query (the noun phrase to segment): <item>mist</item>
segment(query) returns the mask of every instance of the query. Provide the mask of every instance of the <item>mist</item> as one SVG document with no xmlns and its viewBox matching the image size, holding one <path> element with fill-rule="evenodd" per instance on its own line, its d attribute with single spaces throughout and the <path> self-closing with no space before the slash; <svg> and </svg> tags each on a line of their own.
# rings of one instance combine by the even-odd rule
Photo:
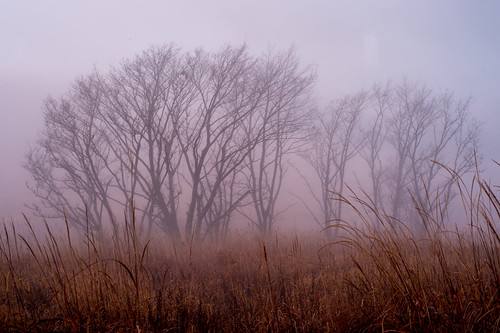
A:
<svg viewBox="0 0 500 333">
<path fill-rule="evenodd" d="M 400 331 L 421 332 L 500 331 L 500 163 L 500 65 L 500 1 L 321 0 L 105 1 L 4 1 L 0 4 L 0 331 L 28 331 L 317 332 Z"/>
<path fill-rule="evenodd" d="M 30 146 L 34 146 L 43 128 L 43 105 L 49 95 L 57 99 L 68 93 L 76 78 L 91 74 L 94 70 L 104 73 L 153 46 L 172 43 L 186 53 L 200 47 L 209 52 L 216 52 L 228 44 L 235 47 L 246 44 L 249 54 L 258 57 L 270 49 L 279 52 L 294 47 L 301 66 L 311 66 L 317 75 L 311 97 L 317 109 L 324 109 L 330 101 L 371 88 L 377 83 L 384 84 L 390 80 L 398 82 L 405 78 L 425 85 L 437 93 L 450 91 L 457 100 L 471 98 L 470 114 L 481 123 L 479 145 L 484 161 L 482 168 L 486 176 L 497 180 L 500 173 L 491 160 L 500 160 L 498 126 L 500 122 L 498 86 L 500 82 L 500 68 L 496 63 L 500 53 L 499 24 L 496 19 L 500 6 L 494 1 L 477 4 L 450 1 L 437 4 L 430 1 L 406 4 L 394 1 L 383 1 L 375 3 L 318 1 L 305 3 L 296 1 L 258 2 L 239 4 L 228 1 L 185 3 L 171 2 L 143 4 L 113 1 L 102 4 L 95 2 L 58 3 L 49 1 L 42 3 L 5 2 L 0 5 L 0 40 L 4 46 L 0 58 L 0 151 L 2 158 L 0 170 L 0 215 L 6 220 L 22 220 L 21 212 L 31 216 L 32 211 L 24 205 L 38 201 L 25 186 L 31 176 L 22 166 Z M 306 185 L 295 169 L 307 170 L 307 164 L 299 158 L 291 161 L 279 202 L 280 209 L 288 207 L 275 226 L 282 231 L 291 228 L 306 230 L 318 227 L 297 193 L 306 194 Z M 366 187 L 358 181 L 366 178 L 366 170 L 357 163 L 348 167 L 346 182 L 357 188 Z M 238 223 L 248 227 L 248 221 Z"/>
</svg>

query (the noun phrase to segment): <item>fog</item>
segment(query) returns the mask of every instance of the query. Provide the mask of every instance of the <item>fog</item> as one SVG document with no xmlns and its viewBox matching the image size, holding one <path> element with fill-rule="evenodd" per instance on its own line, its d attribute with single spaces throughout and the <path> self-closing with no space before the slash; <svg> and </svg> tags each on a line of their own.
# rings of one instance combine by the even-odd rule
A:
<svg viewBox="0 0 500 333">
<path fill-rule="evenodd" d="M 318 77 L 313 93 L 316 103 L 321 107 L 331 100 L 372 87 L 374 83 L 407 78 L 423 83 L 435 91 L 452 91 L 457 98 L 472 97 L 471 113 L 481 124 L 480 150 L 484 158 L 483 170 L 498 184 L 500 173 L 490 160 L 500 161 L 499 135 L 500 115 L 500 66 L 499 3 L 495 1 L 472 2 L 460 1 L 422 1 L 416 2 L 386 1 L 284 1 L 198 1 L 182 2 L 82 1 L 74 2 L 42 1 L 38 2 L 4 1 L 0 4 L 0 40 L 2 47 L 0 58 L 0 217 L 21 220 L 21 212 L 31 213 L 24 205 L 35 200 L 25 185 L 30 176 L 22 167 L 26 153 L 43 128 L 42 105 L 47 96 L 59 97 L 65 94 L 78 76 L 90 74 L 94 69 L 104 72 L 153 45 L 173 43 L 187 53 L 200 46 L 209 51 L 216 51 L 225 45 L 247 45 L 250 53 L 258 56 L 269 49 L 285 50 L 293 45 L 302 65 L 315 65 Z M 283 191 L 293 205 L 287 217 L 296 228 L 309 218 L 308 212 L 291 193 L 304 184 L 296 176 Z"/>
</svg>

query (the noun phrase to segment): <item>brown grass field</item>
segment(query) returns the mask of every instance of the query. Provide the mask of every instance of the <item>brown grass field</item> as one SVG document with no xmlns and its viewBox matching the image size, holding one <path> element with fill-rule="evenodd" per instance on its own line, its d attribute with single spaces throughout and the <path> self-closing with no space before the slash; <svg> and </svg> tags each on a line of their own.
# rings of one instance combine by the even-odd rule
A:
<svg viewBox="0 0 500 333">
<path fill-rule="evenodd" d="M 142 243 L 135 236 L 133 221 L 120 241 L 99 241 L 93 234 L 77 239 L 69 230 L 65 237 L 55 236 L 49 229 L 46 236 L 36 236 L 36 232 L 21 234 L 11 225 L 5 225 L 0 237 L 0 331 L 105 332 L 269 332 L 377 332 L 382 331 L 435 332 L 500 332 L 500 241 L 499 234 L 500 204 L 495 194 L 499 187 L 488 185 L 477 176 L 468 188 L 461 179 L 457 182 L 468 227 L 444 232 L 436 223 L 441 212 L 420 213 L 420 223 L 426 227 L 417 233 L 386 215 L 373 212 L 369 203 L 354 195 L 343 199 L 357 215 L 352 221 L 338 221 L 331 230 L 339 230 L 335 241 L 326 241 L 323 234 L 310 236 L 278 235 L 268 239 L 235 235 L 222 244 L 183 244 L 157 239 Z"/>
</svg>

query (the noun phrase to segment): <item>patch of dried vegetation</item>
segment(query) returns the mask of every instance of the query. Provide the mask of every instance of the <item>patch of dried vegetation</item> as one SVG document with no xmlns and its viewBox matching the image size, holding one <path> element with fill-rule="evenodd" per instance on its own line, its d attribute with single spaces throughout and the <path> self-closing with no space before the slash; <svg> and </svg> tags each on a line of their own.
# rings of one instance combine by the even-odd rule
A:
<svg viewBox="0 0 500 333">
<path fill-rule="evenodd" d="M 0 238 L 0 330 L 5 331 L 214 331 L 339 331 L 500 331 L 500 242 L 498 224 L 500 217 L 500 204 L 494 188 L 476 176 L 468 189 L 460 178 L 457 182 L 469 226 L 465 231 L 443 231 L 436 221 L 439 211 L 428 213 L 420 210 L 420 221 L 425 228 L 417 233 L 389 216 L 372 210 L 370 203 L 355 195 L 342 198 L 357 214 L 355 226 L 347 221 L 339 221 L 334 227 L 340 230 L 338 238 L 329 242 L 318 236 L 276 236 L 271 239 L 251 238 L 235 235 L 222 244 L 181 244 L 158 239 L 142 243 L 135 235 L 133 224 L 121 241 L 99 240 L 92 234 L 78 240 L 68 231 L 66 237 L 55 237 L 47 226 L 47 239 L 41 240 L 35 232 L 22 236 L 11 226 L 5 225 Z"/>
</svg>

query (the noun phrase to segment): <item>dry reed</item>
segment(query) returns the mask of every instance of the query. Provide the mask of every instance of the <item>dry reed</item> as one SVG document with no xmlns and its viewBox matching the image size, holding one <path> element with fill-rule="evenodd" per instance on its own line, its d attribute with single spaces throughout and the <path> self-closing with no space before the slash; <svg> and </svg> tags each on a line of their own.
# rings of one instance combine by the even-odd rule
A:
<svg viewBox="0 0 500 333">
<path fill-rule="evenodd" d="M 438 222 L 441 211 L 426 212 L 415 202 L 423 229 L 417 232 L 382 212 L 374 211 L 370 202 L 355 195 L 341 198 L 357 215 L 350 221 L 338 221 L 334 227 L 341 230 L 339 238 L 328 243 L 320 236 L 277 236 L 271 239 L 248 238 L 235 235 L 222 244 L 185 245 L 159 239 L 142 242 L 138 239 L 133 221 L 128 226 L 122 240 L 100 240 L 92 233 L 78 239 L 68 228 L 65 237 L 55 236 L 47 225 L 44 240 L 34 232 L 30 222 L 26 219 L 30 233 L 22 235 L 12 226 L 4 225 L 0 238 L 0 331 L 76 331 L 159 331 L 198 332 L 221 331 L 297 331 L 302 332 L 325 331 L 411 331 L 415 332 L 446 331 L 466 332 L 479 331 L 500 331 L 500 232 L 497 225 L 500 218 L 500 205 L 494 189 L 477 175 L 468 188 L 461 179 L 456 179 L 469 227 L 464 231 L 444 231 Z"/>
</svg>

